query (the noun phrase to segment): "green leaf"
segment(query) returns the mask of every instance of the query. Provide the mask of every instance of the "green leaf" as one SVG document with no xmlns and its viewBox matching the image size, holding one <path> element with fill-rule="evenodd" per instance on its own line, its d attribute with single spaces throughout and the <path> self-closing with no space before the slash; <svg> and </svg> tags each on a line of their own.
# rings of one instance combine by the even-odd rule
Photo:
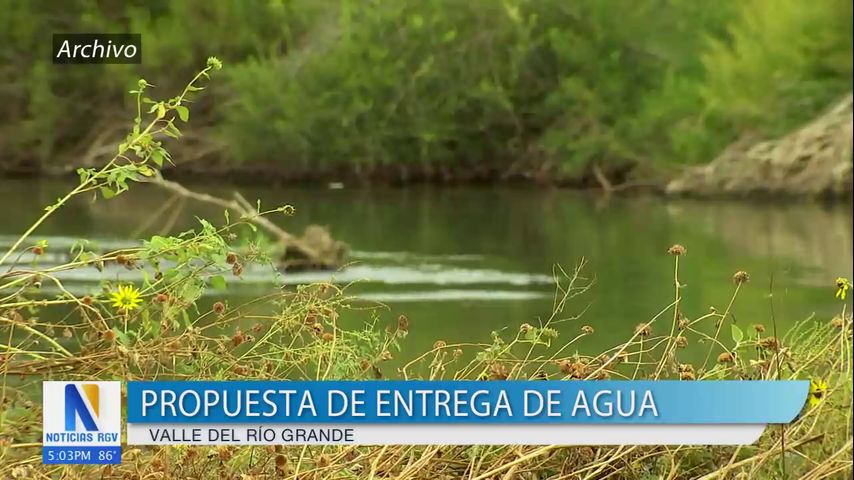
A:
<svg viewBox="0 0 854 480">
<path fill-rule="evenodd" d="M 218 290 L 227 290 L 227 284 L 225 278 L 221 275 L 215 275 L 210 278 L 210 282 L 212 287 Z"/>
<path fill-rule="evenodd" d="M 732 338 L 736 343 L 740 343 L 743 339 L 744 337 L 744 333 L 737 325 L 733 324 L 731 326 L 731 332 Z"/>
<path fill-rule="evenodd" d="M 128 346 L 130 345 L 130 337 L 116 327 L 114 327 L 113 330 L 114 331 L 116 335 L 116 340 L 123 345 Z"/>
<path fill-rule="evenodd" d="M 173 120 L 170 120 L 165 129 L 163 133 L 173 138 L 180 138 L 181 134 L 180 130 L 174 125 Z"/>
<path fill-rule="evenodd" d="M 175 107 L 179 117 L 183 122 L 187 122 L 189 119 L 189 110 L 187 107 L 178 105 L 180 106 Z"/>
<path fill-rule="evenodd" d="M 163 156 L 160 150 L 154 150 L 151 154 L 151 158 L 154 163 L 159 167 L 162 167 L 163 163 Z"/>
<path fill-rule="evenodd" d="M 108 187 L 100 187 L 101 195 L 102 193 L 103 198 L 108 199 L 113 198 L 116 194 L 117 193 Z"/>
<path fill-rule="evenodd" d="M 89 179 L 91 177 L 92 173 L 90 170 L 82 168 L 78 168 L 77 171 L 78 174 L 80 179 L 80 183 L 82 184 L 86 183 Z"/>
</svg>

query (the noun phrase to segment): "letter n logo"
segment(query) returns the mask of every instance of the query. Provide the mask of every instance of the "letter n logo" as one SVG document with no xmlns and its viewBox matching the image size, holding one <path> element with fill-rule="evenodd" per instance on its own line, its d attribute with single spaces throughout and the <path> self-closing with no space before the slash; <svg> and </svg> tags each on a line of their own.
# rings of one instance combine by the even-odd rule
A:
<svg viewBox="0 0 854 480">
<path fill-rule="evenodd" d="M 65 431 L 76 431 L 78 417 L 87 431 L 97 431 L 98 429 L 94 419 L 99 416 L 99 386 L 96 384 L 80 384 L 83 394 L 81 396 L 81 390 L 74 384 L 70 383 L 65 385 Z M 88 405 L 84 399 L 84 395 L 88 401 Z"/>
</svg>

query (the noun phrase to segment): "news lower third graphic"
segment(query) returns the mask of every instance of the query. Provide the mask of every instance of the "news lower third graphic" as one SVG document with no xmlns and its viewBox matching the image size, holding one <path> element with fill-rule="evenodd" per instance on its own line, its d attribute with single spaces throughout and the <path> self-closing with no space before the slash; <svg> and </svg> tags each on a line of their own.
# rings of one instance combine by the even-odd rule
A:
<svg viewBox="0 0 854 480">
<path fill-rule="evenodd" d="M 127 443 L 135 445 L 187 445 L 354 444 L 363 445 L 408 444 L 503 445 L 512 444 L 543 445 L 739 445 L 755 443 L 767 424 L 789 423 L 803 408 L 809 387 L 808 381 L 587 381 L 317 381 L 190 381 L 186 382 L 128 382 Z"/>
<path fill-rule="evenodd" d="M 43 464 L 116 464 L 121 462 L 121 382 L 58 382 L 51 381 L 43 383 Z"/>
<path fill-rule="evenodd" d="M 132 381 L 127 383 L 127 444 L 134 445 L 470 445 L 742 445 L 754 443 L 768 424 L 789 424 L 803 408 L 809 389 L 809 381 L 336 381 Z M 121 382 L 44 382 L 44 464 L 119 464 L 121 455 Z"/>
</svg>

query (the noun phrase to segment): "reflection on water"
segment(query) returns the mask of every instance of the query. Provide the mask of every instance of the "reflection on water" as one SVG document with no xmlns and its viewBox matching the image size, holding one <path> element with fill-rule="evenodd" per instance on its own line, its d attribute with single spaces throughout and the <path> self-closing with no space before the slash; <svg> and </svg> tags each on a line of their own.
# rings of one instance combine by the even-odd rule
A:
<svg viewBox="0 0 854 480">
<path fill-rule="evenodd" d="M 587 262 L 586 274 L 596 285 L 570 307 L 570 313 L 585 311 L 581 319 L 559 325 L 561 330 L 574 334 L 585 323 L 597 329 L 579 348 L 594 350 L 623 341 L 637 323 L 649 319 L 672 301 L 672 260 L 665 252 L 672 243 L 683 243 L 689 251 L 680 264 L 684 314 L 694 318 L 708 311 L 709 306 L 724 307 L 732 292 L 732 273 L 746 269 L 752 279 L 733 306 L 737 323 L 768 323 L 768 286 L 773 276 L 778 320 L 785 325 L 814 315 L 825 320 L 835 312 L 833 279 L 852 275 L 852 216 L 850 203 L 826 205 L 805 202 L 673 201 L 647 197 L 603 199 L 570 192 L 520 188 L 469 188 L 345 189 L 253 187 L 240 187 L 246 198 L 258 197 L 267 207 L 288 203 L 297 207 L 297 217 L 273 219 L 283 227 L 297 232 L 311 222 L 330 226 L 332 234 L 354 248 L 348 266 L 338 272 L 279 273 L 266 266 L 249 267 L 241 279 L 230 279 L 227 299 L 236 303 L 283 285 L 332 280 L 341 284 L 354 283 L 350 293 L 388 305 L 388 322 L 404 312 L 412 321 L 411 334 L 405 342 L 413 355 L 441 339 L 451 341 L 488 341 L 492 330 L 510 329 L 548 317 L 553 303 L 553 265 L 571 267 L 583 257 Z M 216 221 L 223 216 L 220 210 L 179 200 L 173 201 L 156 187 L 141 186 L 115 199 L 93 203 L 82 198 L 69 204 L 32 238 L 48 240 L 48 253 L 38 260 L 42 264 L 60 264 L 75 241 L 82 238 L 94 240 L 90 247 L 106 250 L 131 245 L 152 234 L 178 233 L 196 225 L 195 215 Z M 5 206 L 0 225 L 0 244 L 7 245 L 70 185 L 59 181 L 1 180 L 0 198 Z M 109 267 L 100 273 L 93 268 L 61 273 L 63 286 L 80 294 L 97 290 L 101 279 L 141 280 L 142 272 Z M 228 195 L 232 187 L 206 185 L 195 188 Z M 25 253 L 19 260 L 23 265 L 31 261 Z M 210 291 L 219 300 L 223 293 Z"/>
<path fill-rule="evenodd" d="M 675 220 L 682 222 L 695 222 L 697 226 L 710 235 L 718 236 L 735 251 L 740 251 L 747 255 L 797 259 L 801 266 L 807 268 L 799 282 L 815 285 L 827 284 L 826 274 L 838 271 L 842 274 L 850 275 L 852 262 L 852 219 L 850 203 L 829 208 L 823 208 L 815 204 L 787 202 L 777 205 L 757 205 L 750 202 L 690 202 L 668 205 L 668 215 Z"/>
</svg>

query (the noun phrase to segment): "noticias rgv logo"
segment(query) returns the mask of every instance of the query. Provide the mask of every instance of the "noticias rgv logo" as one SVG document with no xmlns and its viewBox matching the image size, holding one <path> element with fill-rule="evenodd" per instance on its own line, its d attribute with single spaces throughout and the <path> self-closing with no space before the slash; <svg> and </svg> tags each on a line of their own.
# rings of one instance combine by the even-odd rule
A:
<svg viewBox="0 0 854 480">
<path fill-rule="evenodd" d="M 53 464 L 96 463 L 115 463 L 120 460 L 121 424 L 121 383 L 117 381 L 87 381 L 83 382 L 45 381 L 43 385 L 43 462 Z"/>
<path fill-rule="evenodd" d="M 75 33 L 73 34 L 53 34 L 52 43 L 52 63 L 57 64 L 137 64 L 141 63 L 142 53 L 141 34 L 109 34 Z"/>
<path fill-rule="evenodd" d="M 65 431 L 77 431 L 77 420 L 79 419 L 83 427 L 87 431 L 97 431 L 98 429 L 95 419 L 99 417 L 100 411 L 100 390 L 98 384 L 84 383 L 79 385 L 69 384 L 65 385 Z M 84 397 L 88 400 L 88 404 L 84 401 Z"/>
</svg>

